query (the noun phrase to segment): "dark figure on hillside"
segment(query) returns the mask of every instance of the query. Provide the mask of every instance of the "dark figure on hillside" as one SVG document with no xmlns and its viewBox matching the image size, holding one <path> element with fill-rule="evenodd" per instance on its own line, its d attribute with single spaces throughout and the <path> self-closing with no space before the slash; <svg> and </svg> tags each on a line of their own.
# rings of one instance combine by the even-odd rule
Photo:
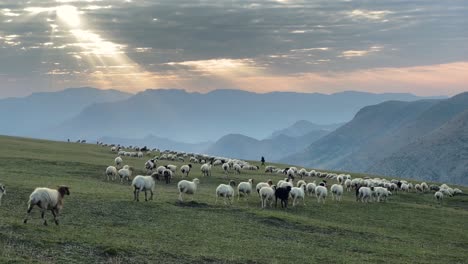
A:
<svg viewBox="0 0 468 264">
<path fill-rule="evenodd" d="M 66 140 L 69 142 L 70 142 L 70 139 Z"/>
<path fill-rule="evenodd" d="M 265 166 L 265 159 L 262 155 L 261 160 L 261 165 L 264 166 Z"/>
</svg>

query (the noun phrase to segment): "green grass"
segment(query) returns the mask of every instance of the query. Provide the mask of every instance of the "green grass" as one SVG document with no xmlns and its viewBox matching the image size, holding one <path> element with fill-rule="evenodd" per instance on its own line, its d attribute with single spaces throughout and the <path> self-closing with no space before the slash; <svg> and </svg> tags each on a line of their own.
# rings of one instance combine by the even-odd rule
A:
<svg viewBox="0 0 468 264">
<path fill-rule="evenodd" d="M 221 167 L 215 167 L 212 177 L 201 177 L 198 165 L 194 165 L 190 178 L 198 177 L 201 182 L 194 202 L 178 203 L 176 186 L 179 176 L 169 186 L 158 181 L 154 201 L 134 203 L 131 186 L 105 181 L 104 169 L 113 163 L 115 156 L 107 147 L 7 137 L 0 137 L 0 181 L 7 186 L 7 195 L 3 197 L 0 213 L 0 263 L 250 263 L 468 263 L 468 196 L 464 195 L 446 199 L 441 206 L 435 202 L 432 193 L 407 193 L 395 195 L 386 203 L 363 204 L 355 202 L 353 193 L 346 193 L 343 201 L 339 204 L 328 199 L 325 205 L 318 204 L 314 198 L 307 197 L 305 206 L 287 209 L 260 209 L 260 201 L 255 195 L 248 201 L 235 202 L 233 206 L 215 205 L 214 191 L 218 184 L 228 182 L 222 176 Z M 38 211 L 33 211 L 33 219 L 23 225 L 28 197 L 34 188 L 40 186 L 53 187 L 64 183 L 71 187 L 71 195 L 66 198 L 60 226 L 55 226 L 51 220 L 48 227 L 43 226 Z M 237 182 L 251 178 L 257 181 L 269 179 L 278 180 L 283 176 L 269 175 L 250 171 L 238 176 L 230 175 Z M 123 162 L 139 169 L 137 173 L 141 174 L 145 159 L 127 158 Z M 162 161 L 157 165 L 171 163 L 179 166 L 183 163 Z"/>
</svg>

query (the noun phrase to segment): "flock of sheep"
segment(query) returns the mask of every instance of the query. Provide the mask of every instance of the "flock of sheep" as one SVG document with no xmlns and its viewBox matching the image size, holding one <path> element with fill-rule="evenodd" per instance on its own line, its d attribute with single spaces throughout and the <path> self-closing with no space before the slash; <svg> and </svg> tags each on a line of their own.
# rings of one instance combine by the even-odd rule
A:
<svg viewBox="0 0 468 264">
<path fill-rule="evenodd" d="M 445 184 L 428 186 L 425 182 L 414 184 L 403 180 L 374 178 L 353 178 L 348 174 L 339 174 L 323 172 L 313 170 L 309 171 L 303 168 L 299 170 L 295 167 L 281 169 L 273 166 L 265 166 L 265 174 L 279 174 L 286 177 L 274 184 L 272 180 L 257 183 L 254 190 L 254 179 L 237 184 L 232 179 L 226 184 L 220 184 L 215 191 L 217 205 L 218 199 L 222 198 L 225 204 L 232 204 L 234 197 L 248 199 L 255 191 L 261 203 L 261 208 L 272 207 L 274 201 L 276 207 L 279 199 L 282 207 L 287 208 L 290 199 L 292 199 L 292 207 L 297 206 L 301 201 L 304 206 L 306 196 L 315 196 L 318 203 L 324 203 L 330 192 L 332 199 L 340 202 L 345 191 L 349 192 L 354 191 L 356 200 L 364 203 L 373 202 L 384 202 L 392 195 L 398 192 L 426 192 L 433 191 L 435 199 L 440 202 L 446 197 L 450 197 L 463 192 L 457 188 L 452 188 Z M 105 174 L 108 181 L 131 182 L 134 201 L 139 201 L 140 191 L 145 193 L 145 201 L 152 200 L 157 182 L 163 180 L 168 185 L 179 170 L 182 177 L 188 177 L 193 168 L 193 164 L 185 164 L 179 168 L 172 164 L 157 166 L 157 162 L 168 161 L 184 161 L 188 159 L 191 163 L 199 163 L 202 176 L 210 177 L 213 166 L 221 166 L 226 178 L 232 172 L 240 174 L 242 170 L 259 170 L 259 167 L 237 159 L 230 159 L 199 154 L 191 154 L 183 152 L 169 151 L 160 152 L 161 156 L 156 156 L 144 163 L 144 169 L 147 175 L 137 175 L 133 178 L 134 168 L 128 165 L 123 165 L 123 157 L 144 157 L 143 151 L 151 155 L 151 151 L 147 149 L 132 148 L 136 151 L 123 151 L 121 146 L 112 146 L 111 151 L 118 154 L 113 165 L 106 168 Z M 71 194 L 68 186 L 59 186 L 58 189 L 37 188 L 31 193 L 28 204 L 27 214 L 24 223 L 28 221 L 30 213 L 35 206 L 39 207 L 44 225 L 48 225 L 44 213 L 49 209 L 54 217 L 54 222 L 59 225 L 58 217 L 63 205 L 64 196 Z M 190 181 L 184 179 L 177 182 L 177 189 L 179 193 L 179 201 L 184 202 L 184 196 L 196 194 L 200 181 L 197 177 Z M 6 194 L 6 187 L 0 183 L 0 206 L 2 196 Z M 328 181 L 337 181 L 328 189 Z M 305 179 L 312 179 L 318 178 L 308 183 Z"/>
</svg>

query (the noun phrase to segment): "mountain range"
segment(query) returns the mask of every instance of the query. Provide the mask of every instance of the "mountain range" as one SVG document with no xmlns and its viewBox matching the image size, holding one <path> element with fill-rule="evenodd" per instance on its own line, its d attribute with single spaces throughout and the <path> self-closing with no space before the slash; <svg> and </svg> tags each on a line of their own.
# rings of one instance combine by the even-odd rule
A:
<svg viewBox="0 0 468 264">
<path fill-rule="evenodd" d="M 460 94 L 448 99 L 421 100 L 413 102 L 391 101 L 365 107 L 359 111 L 351 121 L 324 137 L 316 141 L 304 150 L 280 160 L 284 162 L 319 168 L 348 171 L 372 173 L 393 176 L 402 176 L 426 180 L 443 181 L 464 184 L 468 184 L 468 148 L 467 129 L 468 92 Z"/>
<path fill-rule="evenodd" d="M 54 138 L 86 138 L 91 140 L 106 136 L 125 138 L 143 138 L 149 134 L 184 142 L 191 142 L 212 141 L 228 134 L 241 134 L 256 138 L 266 138 L 275 130 L 281 129 L 294 122 L 305 119 L 318 124 L 340 123 L 349 121 L 357 111 L 363 107 L 389 100 L 413 101 L 422 98 L 409 94 L 377 94 L 357 92 L 345 92 L 328 95 L 318 94 L 279 92 L 260 94 L 238 90 L 217 90 L 204 94 L 174 89 L 160 90 L 146 90 L 121 101 L 92 104 L 83 109 L 80 113 L 48 131 L 48 135 Z"/>
</svg>

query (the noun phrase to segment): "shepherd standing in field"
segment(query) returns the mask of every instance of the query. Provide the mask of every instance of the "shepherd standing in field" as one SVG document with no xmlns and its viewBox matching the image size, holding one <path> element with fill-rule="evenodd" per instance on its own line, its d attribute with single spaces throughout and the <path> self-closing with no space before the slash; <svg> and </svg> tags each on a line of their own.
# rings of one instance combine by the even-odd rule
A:
<svg viewBox="0 0 468 264">
<path fill-rule="evenodd" d="M 262 155 L 261 160 L 261 165 L 264 166 L 265 166 L 265 159 Z"/>
</svg>

